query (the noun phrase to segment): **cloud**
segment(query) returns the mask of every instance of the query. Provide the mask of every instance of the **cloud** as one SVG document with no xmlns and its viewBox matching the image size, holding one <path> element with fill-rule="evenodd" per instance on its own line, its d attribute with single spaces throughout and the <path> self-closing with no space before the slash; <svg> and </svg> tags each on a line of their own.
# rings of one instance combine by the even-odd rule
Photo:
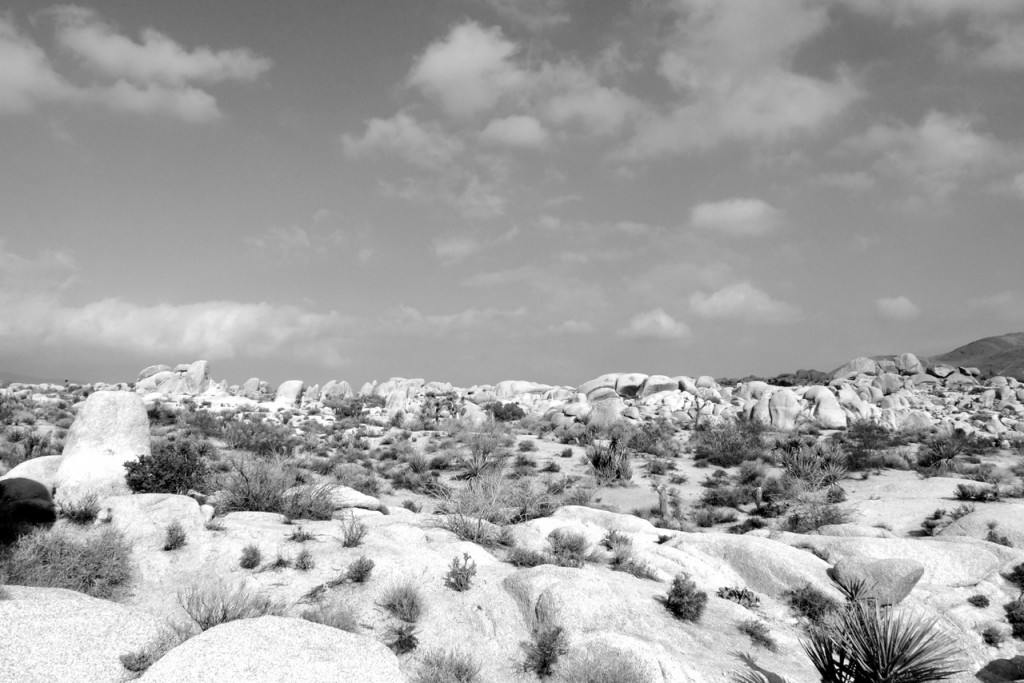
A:
<svg viewBox="0 0 1024 683">
<path fill-rule="evenodd" d="M 44 51 L 29 38 L 20 33 L 9 18 L 0 12 L 0 64 L 4 64 L 0 71 L 0 112 L 22 113 L 31 111 L 40 102 L 70 98 L 76 92 L 56 71 Z"/>
<path fill-rule="evenodd" d="M 66 4 L 47 11 L 55 19 L 57 44 L 65 51 L 75 57 L 79 64 L 104 77 L 125 80 L 144 85 L 160 84 L 180 87 L 192 82 L 213 83 L 228 81 L 254 81 L 271 68 L 272 61 L 247 49 L 213 50 L 204 46 L 189 51 L 167 36 L 152 28 L 141 30 L 139 43 L 118 33 L 93 10 Z"/>
<path fill-rule="evenodd" d="M 448 135 L 437 125 L 432 123 L 422 124 L 411 116 L 402 111 L 389 119 L 372 118 L 368 121 L 365 133 L 360 137 L 346 134 L 342 136 L 342 142 L 346 155 L 352 158 L 358 158 L 383 154 L 393 154 L 410 163 L 425 167 L 434 168 L 448 163 L 462 151 L 463 145 L 458 139 Z"/>
<path fill-rule="evenodd" d="M 437 258 L 447 265 L 453 264 L 463 260 L 482 249 L 482 243 L 474 237 L 449 235 L 435 238 L 433 242 L 434 253 Z"/>
<path fill-rule="evenodd" d="M 381 329 L 390 333 L 444 337 L 459 333 L 465 333 L 494 327 L 526 317 L 527 309 L 504 310 L 491 307 L 482 309 L 470 308 L 453 314 L 426 314 L 413 307 L 401 306 L 385 316 L 380 323 Z"/>
<path fill-rule="evenodd" d="M 801 0 L 780 0 L 769 3 L 752 3 L 745 0 L 679 0 L 672 5 L 678 12 L 675 30 L 659 59 L 659 74 L 679 96 L 666 112 L 649 112 L 639 121 L 636 133 L 619 155 L 628 159 L 644 159 L 710 148 L 728 140 L 774 141 L 817 130 L 843 112 L 864 93 L 849 73 L 840 69 L 833 80 L 823 80 L 796 72 L 793 65 L 799 48 L 821 33 L 829 21 L 827 3 L 808 3 Z"/>
<path fill-rule="evenodd" d="M 526 80 L 526 74 L 510 60 L 519 50 L 518 46 L 504 37 L 500 28 L 484 28 L 474 21 L 467 21 L 452 28 L 447 37 L 430 45 L 413 67 L 408 77 L 408 83 L 439 103 L 444 110 L 454 116 L 469 116 L 493 108 L 501 98 L 521 87 Z"/>
<path fill-rule="evenodd" d="M 919 200 L 928 203 L 943 202 L 968 179 L 1000 168 L 1007 158 L 999 140 L 974 131 L 975 121 L 968 117 L 948 115 L 934 110 L 927 113 L 918 126 L 876 124 L 863 134 L 844 143 L 845 149 L 878 156 L 872 167 L 876 174 L 897 180 L 911 187 L 917 194 Z"/>
<path fill-rule="evenodd" d="M 900 295 L 895 297 L 887 298 L 883 297 L 876 300 L 875 303 L 877 313 L 881 318 L 894 321 L 911 319 L 917 317 L 920 313 L 919 309 L 910 299 L 905 296 Z"/>
<path fill-rule="evenodd" d="M 641 101 L 618 88 L 602 84 L 596 72 L 597 68 L 589 69 L 571 60 L 555 63 L 545 63 L 536 71 L 531 74 L 532 93 L 537 107 L 547 121 L 559 126 L 577 125 L 590 134 L 601 136 L 612 135 L 619 132 L 629 120 L 645 110 L 645 106 Z"/>
<path fill-rule="evenodd" d="M 720 289 L 709 295 L 702 292 L 697 292 L 691 295 L 689 300 L 693 312 L 701 317 L 716 320 L 730 320 L 774 324 L 780 324 L 794 321 L 800 317 L 802 311 L 796 306 L 773 298 L 747 281 L 743 281 Z"/>
<path fill-rule="evenodd" d="M 685 323 L 676 320 L 661 308 L 657 308 L 649 311 L 640 313 L 631 318 L 627 327 L 619 332 L 620 336 L 638 339 L 668 340 L 675 339 L 688 339 L 691 335 L 691 331 Z"/>
<path fill-rule="evenodd" d="M 255 251 L 278 258 L 285 258 L 323 256 L 343 246 L 351 246 L 352 240 L 367 240 L 366 229 L 339 227 L 338 216 L 325 208 L 314 213 L 307 226 L 293 225 L 285 227 L 273 226 L 261 234 L 246 237 L 244 241 Z M 366 246 L 359 251 L 366 251 L 368 260 L 371 251 Z"/>
<path fill-rule="evenodd" d="M 590 322 L 570 319 L 548 327 L 549 333 L 560 335 L 568 335 L 591 334 L 596 330 Z"/>
<path fill-rule="evenodd" d="M 538 31 L 554 28 L 568 23 L 570 19 L 565 0 L 483 0 L 489 5 L 502 17 L 522 25 L 531 30 Z"/>
<path fill-rule="evenodd" d="M 513 147 L 540 148 L 548 141 L 548 133 L 536 118 L 529 116 L 517 115 L 499 119 L 492 120 L 481 133 L 481 139 L 488 143 Z"/>
<path fill-rule="evenodd" d="M 855 171 L 851 172 L 822 173 L 811 181 L 816 184 L 830 187 L 834 187 L 851 192 L 862 192 L 876 187 L 876 180 L 872 175 L 864 171 Z"/>
<path fill-rule="evenodd" d="M 733 198 L 725 200 L 698 204 L 691 209 L 690 219 L 691 225 L 695 228 L 723 233 L 734 236 L 756 236 L 766 234 L 776 229 L 781 219 L 781 212 L 762 200 L 753 198 Z"/>
</svg>

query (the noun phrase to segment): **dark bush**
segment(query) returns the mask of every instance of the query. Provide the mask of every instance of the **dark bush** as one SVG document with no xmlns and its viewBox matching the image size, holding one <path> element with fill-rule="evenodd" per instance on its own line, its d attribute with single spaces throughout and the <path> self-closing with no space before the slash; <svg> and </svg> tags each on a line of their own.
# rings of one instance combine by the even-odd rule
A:
<svg viewBox="0 0 1024 683">
<path fill-rule="evenodd" d="M 484 407 L 486 411 L 491 413 L 495 420 L 499 422 L 508 422 L 520 420 L 527 416 L 525 412 L 517 403 L 509 403 L 493 402 Z"/>
<path fill-rule="evenodd" d="M 698 589 L 696 584 L 684 573 L 676 576 L 667 595 L 663 600 L 666 607 L 676 619 L 695 622 L 699 620 L 706 606 L 708 599 L 707 593 Z"/>
<path fill-rule="evenodd" d="M 241 557 L 239 563 L 240 567 L 247 569 L 253 569 L 259 566 L 262 559 L 262 555 L 259 547 L 254 544 L 248 544 L 243 548 Z"/>
<path fill-rule="evenodd" d="M 248 451 L 260 457 L 281 456 L 291 456 L 294 452 L 297 443 L 297 439 L 292 429 L 286 425 L 263 421 L 259 422 L 239 421 L 231 421 L 226 424 L 223 430 L 223 437 L 225 442 L 230 448 Z"/>
<path fill-rule="evenodd" d="M 999 491 L 997 486 L 980 486 L 964 484 L 958 484 L 954 492 L 954 494 L 957 500 L 978 502 L 991 502 L 999 499 Z"/>
<path fill-rule="evenodd" d="M 210 471 L 208 460 L 215 455 L 215 449 L 209 442 L 196 438 L 166 439 L 155 440 L 151 445 L 151 454 L 141 456 L 135 461 L 125 462 L 127 484 L 132 491 L 138 493 L 161 493 L 186 494 L 190 489 L 201 490 L 206 489 Z"/>
<path fill-rule="evenodd" d="M 747 419 L 738 419 L 733 421 L 725 421 L 713 426 L 695 431 L 691 440 L 694 450 L 694 458 L 718 467 L 735 467 L 746 461 L 761 458 L 768 454 L 763 438 L 765 428 L 759 421 Z"/>
<path fill-rule="evenodd" d="M 808 584 L 802 588 L 791 591 L 787 594 L 788 605 L 801 615 L 807 618 L 812 624 L 821 625 L 827 616 L 838 612 L 841 608 L 841 604 L 811 584 Z"/>
<path fill-rule="evenodd" d="M 444 582 L 447 587 L 458 592 L 466 591 L 471 587 L 472 579 L 477 574 L 477 568 L 476 564 L 468 553 L 464 553 L 462 562 L 456 557 L 452 559 L 449 570 L 444 577 Z"/>
<path fill-rule="evenodd" d="M 522 646 L 526 654 L 526 659 L 523 665 L 524 672 L 532 672 L 542 678 L 552 675 L 554 666 L 560 658 L 568 652 L 567 642 L 562 627 L 552 627 L 535 631 L 533 642 L 524 642 Z"/>
</svg>

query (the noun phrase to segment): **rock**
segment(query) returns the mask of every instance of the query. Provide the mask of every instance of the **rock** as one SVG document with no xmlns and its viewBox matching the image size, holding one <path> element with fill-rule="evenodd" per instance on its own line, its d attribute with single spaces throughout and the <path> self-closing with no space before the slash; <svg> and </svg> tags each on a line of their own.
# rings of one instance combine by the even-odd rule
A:
<svg viewBox="0 0 1024 683">
<path fill-rule="evenodd" d="M 156 617 L 107 600 L 98 599 L 68 589 L 13 586 L 6 586 L 12 598 L 0 601 L 0 622 L 3 626 L 3 642 L 0 648 L 0 680 L 22 683 L 49 683 L 55 681 L 72 681 L 84 683 L 103 683 L 126 680 L 126 671 L 119 660 L 120 655 L 139 651 L 159 641 L 165 630 Z"/>
<path fill-rule="evenodd" d="M 622 415 L 627 406 L 620 397 L 610 399 L 602 400 L 592 404 L 592 410 L 589 416 L 588 424 L 593 425 L 599 428 L 607 428 L 622 421 Z"/>
<path fill-rule="evenodd" d="M 637 396 L 644 383 L 648 377 L 646 374 L 638 373 L 624 373 L 618 377 L 615 386 L 616 393 L 623 398 L 633 398 Z"/>
<path fill-rule="evenodd" d="M 788 387 L 774 392 L 768 400 L 768 409 L 772 427 L 780 431 L 793 431 L 796 427 L 796 420 L 800 413 L 801 407 L 796 395 Z"/>
<path fill-rule="evenodd" d="M 331 487 L 331 497 L 333 505 L 336 510 L 347 508 L 359 508 L 369 510 L 379 511 L 381 507 L 381 503 L 378 499 L 346 486 L 340 485 L 335 485 Z M 287 496 L 289 492 L 297 491 L 298 487 L 285 492 Z"/>
<path fill-rule="evenodd" d="M 883 373 L 874 379 L 874 386 L 878 387 L 884 396 L 890 395 L 898 391 L 903 388 L 903 379 L 898 375 L 890 373 Z"/>
<path fill-rule="evenodd" d="M 590 396 L 593 391 L 600 389 L 611 389 L 614 391 L 618 377 L 622 373 L 609 373 L 584 383 L 578 387 L 577 392 L 586 395 L 589 401 L 591 400 Z"/>
<path fill-rule="evenodd" d="M 844 558 L 838 561 L 830 572 L 832 578 L 841 584 L 852 587 L 856 582 L 865 581 L 864 597 L 876 600 L 884 606 L 897 604 L 907 597 L 923 576 L 925 569 L 923 565 L 914 560 L 906 558 L 896 558 L 868 561 L 852 558 Z"/>
<path fill-rule="evenodd" d="M 896 357 L 895 361 L 895 365 L 898 371 L 902 375 L 916 375 L 924 372 L 923 366 L 919 359 L 912 353 L 903 353 Z"/>
<path fill-rule="evenodd" d="M 664 375 L 650 375 L 645 381 L 639 393 L 639 398 L 642 398 L 665 391 L 678 391 L 679 387 L 678 382 Z"/>
<path fill-rule="evenodd" d="M 288 380 L 279 385 L 276 392 L 274 402 L 275 404 L 291 408 L 297 406 L 305 387 L 303 380 Z"/>
<path fill-rule="evenodd" d="M 141 381 L 159 373 L 172 372 L 172 368 L 167 365 L 152 365 L 143 369 L 137 376 L 137 381 Z"/>
<path fill-rule="evenodd" d="M 857 357 L 834 371 L 831 375 L 831 379 L 852 379 L 860 375 L 877 375 L 879 371 L 878 363 L 872 359 L 865 357 Z"/>
<path fill-rule="evenodd" d="M 50 492 L 54 489 L 56 481 L 56 475 L 63 458 L 60 454 L 33 458 L 17 465 L 0 478 L 0 480 L 18 477 L 26 478 L 39 482 Z"/>
<path fill-rule="evenodd" d="M 184 495 L 157 493 L 145 493 L 128 495 L 106 497 L 101 502 L 101 507 L 109 514 L 110 522 L 116 527 L 136 546 L 159 548 L 165 539 L 167 526 L 173 522 L 179 523 L 188 538 L 193 538 L 201 533 L 205 523 L 199 504 L 195 499 Z"/>
<path fill-rule="evenodd" d="M 56 509 L 49 490 L 42 484 L 31 479 L 14 477 L 0 480 L 0 546 L 11 543 L 36 527 L 52 525 L 56 520 Z"/>
<path fill-rule="evenodd" d="M 941 379 L 953 374 L 956 370 L 953 366 L 942 364 L 938 364 L 928 368 L 927 372 L 932 375 Z"/>
<path fill-rule="evenodd" d="M 825 429 L 845 429 L 847 426 L 847 417 L 834 394 L 823 387 L 821 388 L 826 390 L 816 392 L 814 396 L 815 406 L 814 405 L 813 415 L 817 420 L 820 426 Z"/>
<path fill-rule="evenodd" d="M 351 385 L 346 381 L 331 380 L 324 385 L 321 391 L 321 399 L 324 403 L 350 398 L 354 395 Z"/>
<path fill-rule="evenodd" d="M 239 396 L 255 400 L 261 397 L 261 393 L 260 389 L 261 383 L 258 377 L 252 377 L 245 381 L 241 386 L 238 392 Z"/>
<path fill-rule="evenodd" d="M 323 681 L 358 681 L 362 683 L 401 683 L 406 680 L 393 653 L 378 640 L 300 619 L 270 616 L 224 623 L 208 630 L 173 649 L 151 667 L 139 680 L 144 683 L 219 683 L 223 681 L 258 681 L 262 683 L 319 683 Z"/>
<path fill-rule="evenodd" d="M 850 523 L 841 524 L 823 525 L 817 529 L 817 534 L 824 536 L 849 537 L 888 538 L 893 538 L 894 534 L 886 529 L 882 528 Z"/>
<path fill-rule="evenodd" d="M 715 390 L 719 389 L 719 386 L 713 377 L 704 375 L 697 377 L 695 383 L 696 389 L 710 389 Z"/>
<path fill-rule="evenodd" d="M 141 397 L 135 393 L 125 392 L 98 391 L 90 395 L 79 412 L 69 431 L 63 453 L 63 458 L 56 474 L 57 501 L 77 501 L 83 496 L 92 493 L 102 496 L 130 493 L 125 481 L 125 461 L 136 461 L 141 455 L 150 455 L 150 438 L 148 417 Z"/>
</svg>

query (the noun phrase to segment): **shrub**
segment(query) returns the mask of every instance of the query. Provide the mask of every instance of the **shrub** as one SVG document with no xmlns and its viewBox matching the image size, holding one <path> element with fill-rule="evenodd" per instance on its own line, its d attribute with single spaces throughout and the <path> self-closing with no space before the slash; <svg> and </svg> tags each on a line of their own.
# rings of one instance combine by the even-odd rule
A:
<svg viewBox="0 0 1024 683">
<path fill-rule="evenodd" d="M 562 627 L 554 627 L 535 629 L 532 640 L 521 643 L 526 655 L 522 669 L 526 672 L 532 672 L 543 678 L 551 675 L 555 665 L 562 656 L 568 653 L 567 640 Z"/>
<path fill-rule="evenodd" d="M 471 586 L 472 578 L 477 574 L 477 566 L 468 553 L 464 553 L 461 563 L 458 557 L 452 559 L 449 570 L 444 577 L 444 582 L 447 587 L 458 592 L 467 591 Z"/>
<path fill-rule="evenodd" d="M 332 627 L 346 632 L 359 633 L 359 625 L 350 607 L 342 602 L 337 601 L 330 604 L 319 604 L 302 612 L 300 617 L 307 621 Z"/>
<path fill-rule="evenodd" d="M 658 575 L 656 569 L 646 562 L 639 560 L 633 556 L 631 549 L 621 547 L 614 551 L 610 565 L 612 570 L 627 573 L 635 577 L 643 579 L 658 580 Z"/>
<path fill-rule="evenodd" d="M 806 618 L 813 624 L 821 626 L 830 615 L 838 613 L 842 604 L 808 582 L 804 587 L 790 591 L 786 595 L 789 606 L 802 616 Z"/>
<path fill-rule="evenodd" d="M 180 522 L 176 520 L 169 523 L 165 530 L 165 542 L 163 548 L 166 551 L 171 551 L 179 549 L 185 545 L 187 541 L 186 534 Z"/>
<path fill-rule="evenodd" d="M 517 567 L 533 567 L 553 563 L 547 555 L 543 553 L 518 546 L 513 546 L 509 551 L 506 561 Z"/>
<path fill-rule="evenodd" d="M 667 595 L 663 600 L 666 607 L 675 618 L 682 620 L 695 622 L 699 620 L 706 606 L 708 598 L 706 592 L 699 590 L 694 582 L 684 572 L 674 578 L 672 585 Z"/>
<path fill-rule="evenodd" d="M 536 442 L 531 439 L 520 441 L 517 445 L 517 450 L 522 453 L 534 452 L 538 450 Z"/>
<path fill-rule="evenodd" d="M 559 452 L 559 456 L 563 458 L 571 458 L 574 453 L 573 449 L 571 447 L 567 447 Z"/>
<path fill-rule="evenodd" d="M 990 605 L 990 601 L 988 597 L 984 595 L 980 594 L 976 594 L 971 596 L 967 599 L 968 604 L 978 608 L 985 608 Z"/>
<path fill-rule="evenodd" d="M 705 461 L 717 467 L 735 467 L 746 461 L 765 457 L 767 453 L 763 438 L 764 426 L 756 420 L 738 419 L 734 421 L 726 421 L 705 429 L 695 431 L 691 442 L 694 448 L 695 459 Z"/>
<path fill-rule="evenodd" d="M 394 616 L 409 623 L 415 623 L 423 613 L 423 598 L 417 586 L 409 580 L 392 586 L 386 590 L 383 596 L 381 605 Z"/>
<path fill-rule="evenodd" d="M 557 680 L 561 683 L 649 683 L 652 679 L 650 670 L 635 653 L 628 650 L 615 648 L 601 643 L 591 643 L 583 650 L 575 653 L 559 665 L 557 671 Z"/>
<path fill-rule="evenodd" d="M 77 499 L 62 501 L 59 506 L 61 516 L 78 525 L 88 525 L 93 523 L 96 519 L 100 511 L 99 499 L 97 493 L 89 493 Z"/>
<path fill-rule="evenodd" d="M 621 435 L 613 435 L 606 444 L 594 442 L 587 446 L 584 453 L 584 463 L 589 466 L 598 480 L 605 483 L 614 482 L 630 482 L 632 474 L 631 456 L 627 444 L 628 439 Z"/>
<path fill-rule="evenodd" d="M 414 650 L 419 646 L 418 633 L 415 629 L 414 624 L 408 623 L 402 623 L 390 627 L 386 633 L 387 644 L 390 649 L 397 655 L 405 654 Z"/>
<path fill-rule="evenodd" d="M 204 582 L 194 583 L 178 592 L 178 602 L 201 630 L 205 631 L 217 625 L 231 621 L 268 615 L 279 616 L 284 613 L 284 606 L 268 597 L 252 591 L 242 583 L 230 585 L 222 580 L 211 579 Z"/>
<path fill-rule="evenodd" d="M 716 592 L 718 597 L 732 601 L 750 610 L 753 610 L 760 606 L 760 601 L 757 595 L 752 591 L 746 588 L 722 587 Z"/>
<path fill-rule="evenodd" d="M 480 665 L 471 654 L 453 650 L 445 651 L 435 650 L 426 653 L 423 657 L 413 683 L 475 683 L 479 681 Z"/>
<path fill-rule="evenodd" d="M 0 577 L 6 576 L 5 584 L 64 588 L 84 593 L 93 597 L 108 599 L 129 582 L 132 574 L 131 547 L 121 532 L 110 525 L 75 531 L 64 528 L 37 529 L 20 538 L 12 545 L 0 552 Z"/>
<path fill-rule="evenodd" d="M 325 520 L 332 519 L 334 511 L 333 487 L 328 485 L 304 485 L 283 495 L 281 513 L 290 519 Z"/>
<path fill-rule="evenodd" d="M 958 500 L 980 502 L 990 502 L 998 500 L 999 496 L 998 486 L 980 486 L 965 484 L 958 484 L 954 492 L 954 496 Z"/>
<path fill-rule="evenodd" d="M 520 420 L 527 416 L 525 412 L 517 403 L 507 403 L 496 402 L 485 405 L 485 410 L 491 414 L 497 422 L 507 422 Z"/>
<path fill-rule="evenodd" d="M 210 472 L 208 461 L 215 453 L 213 446 L 205 440 L 194 438 L 183 439 L 161 439 L 152 441 L 150 455 L 141 455 L 137 460 L 124 463 L 126 470 L 126 483 L 132 491 L 138 493 L 161 493 L 186 494 L 190 489 L 201 490 L 205 489 Z"/>
<path fill-rule="evenodd" d="M 265 421 L 256 422 L 242 421 L 231 421 L 224 426 L 223 437 L 229 448 L 245 450 L 264 458 L 275 456 L 292 456 L 297 442 L 293 429 L 285 425 L 279 425 Z"/>
<path fill-rule="evenodd" d="M 258 511 L 284 514 L 285 508 L 284 493 L 298 483 L 297 473 L 294 467 L 289 466 L 278 460 L 257 460 L 241 458 L 234 458 L 227 462 L 228 471 L 219 478 L 218 486 L 223 492 L 218 502 L 218 514 L 237 511 Z"/>
<path fill-rule="evenodd" d="M 251 543 L 243 547 L 239 565 L 245 569 L 253 569 L 257 567 L 262 560 L 262 555 L 258 546 Z"/>
<path fill-rule="evenodd" d="M 876 467 L 880 465 L 881 459 L 880 451 L 898 444 L 898 438 L 884 426 L 870 419 L 853 421 L 849 424 L 845 434 L 837 433 L 836 438 L 847 445 L 849 455 L 848 462 L 850 469 L 857 471 Z"/>
<path fill-rule="evenodd" d="M 749 636 L 754 644 L 764 647 L 771 651 L 776 651 L 777 647 L 777 643 L 770 633 L 770 629 L 766 623 L 756 619 L 748 619 L 738 625 L 738 629 L 743 633 Z"/>
<path fill-rule="evenodd" d="M 786 530 L 796 533 L 806 533 L 827 525 L 851 523 L 855 518 L 854 512 L 837 504 L 828 501 L 827 496 L 822 496 L 819 492 L 800 495 L 787 518 L 785 526 Z"/>
<path fill-rule="evenodd" d="M 350 514 L 347 519 L 341 521 L 342 536 L 342 543 L 343 547 L 358 547 L 368 532 L 368 527 L 363 523 L 355 518 L 354 514 Z"/>
<path fill-rule="evenodd" d="M 296 527 L 288 538 L 288 540 L 299 543 L 304 543 L 311 540 L 315 537 L 313 533 L 307 531 L 301 527 Z"/>
<path fill-rule="evenodd" d="M 315 561 L 309 548 L 303 547 L 295 558 L 294 563 L 295 568 L 300 571 L 307 571 L 313 569 L 315 566 Z"/>
<path fill-rule="evenodd" d="M 436 512 L 443 515 L 441 525 L 454 533 L 461 539 L 480 544 L 492 543 L 496 541 L 495 525 L 500 526 L 514 522 L 525 521 L 550 514 L 554 506 L 552 499 L 536 482 L 524 481 L 513 482 L 494 472 L 470 481 L 468 485 L 457 491 L 439 490 L 440 503 Z"/>
<path fill-rule="evenodd" d="M 711 527 L 718 524 L 735 522 L 738 517 L 737 513 L 734 509 L 712 508 L 703 508 L 696 511 L 693 516 L 694 522 L 698 527 L 705 528 Z"/>
<path fill-rule="evenodd" d="M 584 565 L 589 544 L 584 534 L 580 532 L 571 531 L 564 529 L 556 529 L 548 535 L 548 542 L 551 548 L 551 554 L 555 564 L 565 567 L 579 568 Z"/>
<path fill-rule="evenodd" d="M 1004 642 L 1005 638 L 1004 632 L 996 625 L 992 624 L 987 627 L 982 633 L 983 641 L 988 645 L 994 647 L 999 647 Z"/>
<path fill-rule="evenodd" d="M 840 613 L 835 626 L 812 630 L 802 646 L 823 680 L 837 681 L 893 683 L 919 681 L 938 681 L 952 678 L 963 670 L 957 663 L 960 650 L 956 641 L 936 628 L 937 620 L 911 615 L 904 611 L 880 608 L 877 604 L 858 602 Z"/>
<path fill-rule="evenodd" d="M 368 580 L 375 565 L 374 561 L 364 555 L 362 555 L 350 564 L 346 570 L 345 578 L 354 583 L 364 583 Z"/>
<path fill-rule="evenodd" d="M 190 638 L 194 635 L 193 629 L 176 624 L 171 624 L 161 632 L 159 639 L 137 650 L 119 655 L 119 659 L 123 667 L 130 672 L 140 674 L 145 671 L 162 658 L 165 654 Z"/>
<path fill-rule="evenodd" d="M 1024 563 L 1018 563 L 1007 573 L 1003 575 L 1005 579 L 1016 587 L 1020 592 L 1019 597 L 1024 598 Z"/>
</svg>

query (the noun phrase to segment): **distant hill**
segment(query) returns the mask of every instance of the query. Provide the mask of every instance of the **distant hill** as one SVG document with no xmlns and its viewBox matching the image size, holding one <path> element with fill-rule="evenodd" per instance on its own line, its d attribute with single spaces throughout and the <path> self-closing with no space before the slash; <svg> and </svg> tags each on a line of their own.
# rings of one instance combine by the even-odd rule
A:
<svg viewBox="0 0 1024 683">
<path fill-rule="evenodd" d="M 926 359 L 932 364 L 943 363 L 955 366 L 978 367 L 985 376 L 1001 375 L 1024 380 L 1024 331 L 997 336 L 989 337 L 972 342 L 944 354 Z"/>
</svg>

